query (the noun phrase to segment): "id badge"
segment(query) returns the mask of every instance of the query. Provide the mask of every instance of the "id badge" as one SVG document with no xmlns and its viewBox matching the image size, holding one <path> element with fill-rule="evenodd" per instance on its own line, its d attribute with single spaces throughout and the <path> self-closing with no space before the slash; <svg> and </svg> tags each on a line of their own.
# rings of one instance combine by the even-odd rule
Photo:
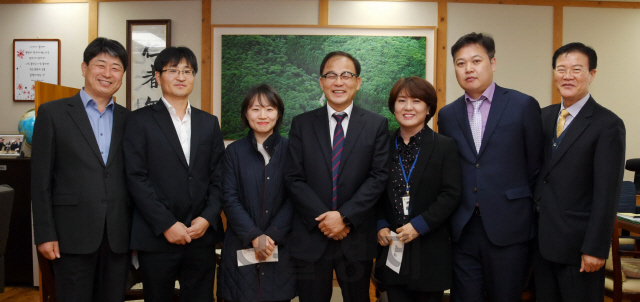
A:
<svg viewBox="0 0 640 302">
<path fill-rule="evenodd" d="M 402 199 L 404 215 L 409 215 L 409 208 L 410 200 L 410 196 L 403 196 Z"/>
</svg>

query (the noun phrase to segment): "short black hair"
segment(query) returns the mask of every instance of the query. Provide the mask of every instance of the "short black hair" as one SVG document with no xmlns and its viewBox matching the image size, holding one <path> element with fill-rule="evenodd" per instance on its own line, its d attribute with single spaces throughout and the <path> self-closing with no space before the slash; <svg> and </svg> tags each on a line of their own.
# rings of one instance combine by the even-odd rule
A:
<svg viewBox="0 0 640 302">
<path fill-rule="evenodd" d="M 557 60 L 558 57 L 563 54 L 567 54 L 573 52 L 578 52 L 583 54 L 587 56 L 589 61 L 589 71 L 596 69 L 597 65 L 597 57 L 596 53 L 594 49 L 581 43 L 577 42 L 572 42 L 574 43 L 569 43 L 557 49 L 553 55 L 552 64 L 553 69 L 555 69 Z"/>
<path fill-rule="evenodd" d="M 451 54 L 455 62 L 455 56 L 458 51 L 462 48 L 468 45 L 472 44 L 476 44 L 482 46 L 485 50 L 488 55 L 489 59 L 493 59 L 495 55 L 495 42 L 493 38 L 488 34 L 478 33 L 473 32 L 459 38 L 456 43 L 452 46 L 451 50 Z"/>
<path fill-rule="evenodd" d="M 356 75 L 359 76 L 361 72 L 361 66 L 358 60 L 348 53 L 343 51 L 335 51 L 327 54 L 324 58 L 321 64 L 320 69 L 320 75 L 322 75 L 324 71 L 327 61 L 331 58 L 337 56 L 342 56 L 347 58 L 351 60 L 355 66 L 356 70 Z"/>
<path fill-rule="evenodd" d="M 275 89 L 268 85 L 263 83 L 250 89 L 245 96 L 241 105 L 241 119 L 243 123 L 246 127 L 250 127 L 246 115 L 249 107 L 253 105 L 253 100 L 256 99 L 256 101 L 260 102 L 259 104 L 263 106 L 271 106 L 275 107 L 278 111 L 278 119 L 274 128 L 274 131 L 278 129 L 282 123 L 285 109 L 284 104 L 280 96 Z M 269 104 L 264 104 L 260 101 L 262 100 L 261 95 Z"/>
<path fill-rule="evenodd" d="M 126 50 L 122 44 L 115 40 L 110 39 L 102 37 L 98 37 L 89 44 L 85 49 L 83 56 L 83 62 L 88 65 L 91 60 L 96 57 L 102 54 L 107 54 L 115 58 L 119 58 L 122 62 L 124 71 L 126 71 L 129 63 L 128 60 L 128 54 Z"/>
<path fill-rule="evenodd" d="M 420 99 L 426 103 L 429 108 L 429 114 L 426 118 L 424 123 L 426 124 L 433 116 L 437 108 L 437 96 L 435 88 L 426 80 L 417 76 L 413 76 L 408 78 L 404 77 L 398 80 L 391 89 L 388 101 L 388 107 L 391 113 L 395 113 L 395 104 L 398 97 L 403 90 L 411 97 Z"/>
<path fill-rule="evenodd" d="M 197 73 L 198 69 L 197 59 L 194 53 L 189 48 L 182 46 L 179 47 L 168 47 L 161 51 L 156 58 L 154 62 L 154 71 L 158 72 L 162 74 L 164 67 L 168 65 L 171 66 L 177 66 L 184 58 L 186 61 L 194 71 L 194 75 Z"/>
</svg>

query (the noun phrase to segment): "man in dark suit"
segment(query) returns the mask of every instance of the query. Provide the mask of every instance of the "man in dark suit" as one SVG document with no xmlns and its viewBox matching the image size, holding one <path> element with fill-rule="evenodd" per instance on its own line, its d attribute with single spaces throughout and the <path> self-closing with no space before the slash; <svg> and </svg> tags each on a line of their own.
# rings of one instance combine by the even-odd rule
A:
<svg viewBox="0 0 640 302">
<path fill-rule="evenodd" d="M 332 52 L 325 56 L 321 64 L 319 81 L 328 105 L 295 117 L 291 126 L 288 158 L 284 176 L 296 209 L 292 228 L 291 254 L 296 260 L 300 301 L 330 301 L 332 293 L 332 282 L 334 269 L 341 288 L 344 301 L 369 301 L 368 291 L 373 259 L 376 255 L 376 233 L 373 206 L 384 189 L 388 175 L 388 123 L 384 117 L 353 105 L 353 99 L 361 84 L 359 61 L 346 52 Z"/>
<path fill-rule="evenodd" d="M 553 57 L 554 79 L 556 87 L 562 97 L 562 103 L 549 106 L 542 110 L 542 117 L 544 136 L 544 159 L 534 195 L 539 213 L 538 226 L 538 248 L 534 255 L 534 268 L 538 301 L 604 301 L 604 264 L 609 251 L 615 216 L 620 194 L 624 170 L 625 138 L 626 133 L 623 121 L 612 112 L 595 102 L 588 91 L 596 73 L 597 57 L 595 51 L 581 43 L 569 43 L 556 50 Z"/>
<path fill-rule="evenodd" d="M 169 47 L 160 52 L 154 63 L 155 77 L 162 90 L 163 96 L 156 104 L 136 110 L 127 118 L 123 142 L 128 185 L 135 204 L 130 248 L 137 250 L 145 293 L 145 301 L 171 301 L 176 278 L 180 283 L 182 301 L 212 301 L 215 270 L 215 244 L 222 241 L 223 229 L 220 217 L 221 209 L 221 177 L 219 165 L 224 149 L 219 123 L 216 117 L 190 105 L 189 96 L 192 91 L 198 66 L 195 54 L 187 47 Z"/>
<path fill-rule="evenodd" d="M 124 123 L 128 110 L 114 102 L 112 96 L 121 86 L 122 78 L 128 64 L 128 54 L 119 42 L 103 38 L 97 38 L 84 50 L 84 60 L 81 66 L 85 81 L 84 88 L 75 96 L 46 103 L 40 106 L 34 127 L 32 157 L 32 198 L 34 238 L 38 251 L 51 261 L 55 279 L 57 301 L 123 301 L 129 261 L 129 244 L 131 220 L 130 198 L 127 190 L 121 141 Z"/>
<path fill-rule="evenodd" d="M 534 98 L 517 91 L 500 87 L 493 82 L 493 73 L 496 69 L 495 46 L 493 39 L 487 35 L 472 33 L 460 38 L 451 48 L 457 80 L 466 94 L 440 110 L 438 122 L 440 133 L 453 138 L 457 141 L 462 167 L 463 187 L 461 204 L 451 218 L 452 230 L 454 279 L 451 295 L 453 301 L 519 301 L 524 286 L 529 256 L 529 241 L 533 236 L 533 210 L 532 187 L 541 165 L 542 133 L 539 104 Z"/>
</svg>

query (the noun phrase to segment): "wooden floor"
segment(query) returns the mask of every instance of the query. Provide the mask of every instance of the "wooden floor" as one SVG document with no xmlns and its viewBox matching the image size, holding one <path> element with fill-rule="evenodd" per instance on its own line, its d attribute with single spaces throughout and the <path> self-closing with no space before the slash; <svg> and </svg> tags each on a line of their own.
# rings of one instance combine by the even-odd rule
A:
<svg viewBox="0 0 640 302">
<path fill-rule="evenodd" d="M 37 287 L 6 287 L 4 293 L 0 293 L 0 302 L 40 302 L 39 296 L 39 292 Z M 376 300 L 374 291 L 373 286 L 371 286 L 370 293 L 371 298 L 371 302 L 375 302 Z"/>
<path fill-rule="evenodd" d="M 37 287 L 6 287 L 5 292 L 0 294 L 0 302 L 39 302 L 39 292 Z M 612 299 L 605 297 L 604 302 L 611 302 Z M 372 299 L 371 300 L 372 302 L 376 301 L 372 291 L 371 295 Z"/>
</svg>

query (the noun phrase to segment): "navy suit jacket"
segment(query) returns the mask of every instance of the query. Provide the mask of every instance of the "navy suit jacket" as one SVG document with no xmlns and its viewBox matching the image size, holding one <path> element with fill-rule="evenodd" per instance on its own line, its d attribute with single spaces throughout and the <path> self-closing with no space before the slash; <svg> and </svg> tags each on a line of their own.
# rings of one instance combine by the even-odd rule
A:
<svg viewBox="0 0 640 302">
<path fill-rule="evenodd" d="M 556 150 L 552 152 L 552 146 L 555 133 L 560 104 L 551 105 L 542 110 L 542 119 L 544 130 L 544 163 L 536 185 L 535 199 L 539 206 L 539 219 L 538 238 L 540 252 L 545 259 L 559 263 L 574 265 L 581 265 L 581 255 L 585 254 L 605 259 L 608 255 L 610 242 L 623 179 L 625 152 L 625 129 L 623 121 L 612 112 L 596 103 L 591 97 L 565 131 L 564 136 Z"/>
<path fill-rule="evenodd" d="M 456 139 L 461 160 L 463 180 L 462 202 L 451 218 L 453 242 L 458 242 L 464 227 L 471 217 L 477 204 L 480 210 L 484 227 L 490 241 L 495 245 L 504 246 L 524 242 L 533 238 L 534 213 L 532 193 L 532 187 L 541 165 L 542 155 L 542 128 L 539 103 L 532 97 L 517 91 L 496 86 L 481 145 L 480 151 L 476 152 L 475 146 L 470 127 L 466 102 L 463 96 L 440 110 L 438 122 L 440 134 Z"/>
<path fill-rule="evenodd" d="M 191 241 L 190 245 L 199 246 L 211 246 L 222 241 L 223 231 L 220 216 L 222 204 L 221 179 L 221 163 L 224 146 L 218 121 L 216 117 L 191 106 L 191 127 L 190 160 L 188 165 L 177 134 L 167 108 L 161 100 L 155 104 L 133 111 L 126 120 L 123 142 L 127 183 L 135 204 L 132 228 L 131 249 L 153 252 L 178 251 L 185 246 L 170 244 L 162 234 L 179 220 L 189 228 L 193 219 L 200 216 L 206 219 L 211 225 L 202 237 Z"/>
<path fill-rule="evenodd" d="M 337 202 L 337 210 L 353 224 L 350 232 L 341 242 L 343 252 L 346 258 L 352 261 L 362 261 L 375 258 L 377 249 L 376 217 L 373 207 L 384 190 L 388 176 L 389 145 L 388 140 L 389 132 L 386 118 L 354 105 L 350 119 L 339 168 Z M 325 250 L 329 240 L 319 229 L 316 217 L 332 209 L 332 152 L 327 109 L 326 105 L 318 109 L 294 117 L 289 135 L 289 150 L 285 167 L 285 181 L 296 211 L 293 220 L 292 235 L 289 245 L 293 257 L 306 261 L 313 262 L 318 260 Z"/>
</svg>

